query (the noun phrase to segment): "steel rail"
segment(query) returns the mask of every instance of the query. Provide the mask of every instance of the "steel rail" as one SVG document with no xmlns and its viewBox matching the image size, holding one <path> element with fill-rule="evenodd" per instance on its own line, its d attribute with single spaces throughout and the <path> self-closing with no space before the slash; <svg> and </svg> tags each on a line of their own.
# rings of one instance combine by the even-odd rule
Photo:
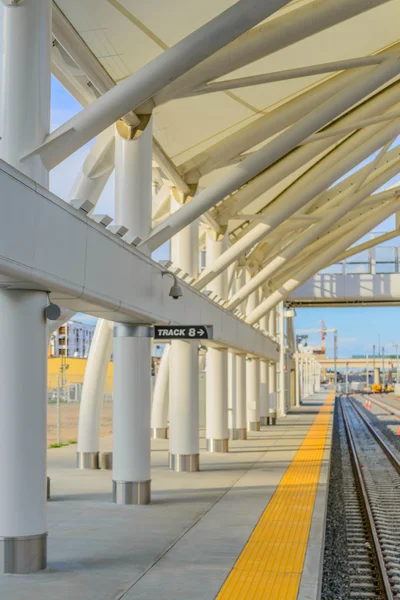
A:
<svg viewBox="0 0 400 600">
<path fill-rule="evenodd" d="M 344 406 L 342 397 L 340 403 L 351 459 L 357 487 L 359 490 L 359 496 L 363 511 L 366 518 L 366 523 L 372 543 L 375 555 L 377 565 L 378 577 L 385 600 L 393 600 L 394 598 L 386 568 L 383 554 L 370 503 L 358 454 L 356 448 L 350 424 Z M 350 405 L 357 411 L 350 399 L 349 400 Z"/>
<path fill-rule="evenodd" d="M 399 474 L 400 472 L 400 461 L 383 438 L 362 413 L 351 398 L 348 399 L 350 404 L 359 416 L 370 432 L 374 438 L 378 443 L 389 459 Z"/>
</svg>

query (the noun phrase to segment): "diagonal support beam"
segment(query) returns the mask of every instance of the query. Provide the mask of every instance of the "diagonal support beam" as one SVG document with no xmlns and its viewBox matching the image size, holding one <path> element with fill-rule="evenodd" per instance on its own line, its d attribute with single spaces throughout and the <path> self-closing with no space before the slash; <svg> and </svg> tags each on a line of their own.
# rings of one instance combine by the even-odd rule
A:
<svg viewBox="0 0 400 600">
<path fill-rule="evenodd" d="M 266 22 L 230 44 L 210 58 L 204 61 L 185 75 L 179 81 L 172 83 L 156 96 L 155 100 L 158 105 L 179 96 L 182 90 L 189 90 L 215 79 L 289 46 L 297 42 L 380 5 L 384 4 L 389 0 L 315 0 L 300 7 Z"/>
<path fill-rule="evenodd" d="M 33 150 L 30 155 L 38 154 L 48 170 L 53 168 L 107 127 L 151 98 L 168 84 L 263 20 L 290 1 L 288 0 L 271 0 L 267 3 L 263 0 L 240 0 L 232 6 L 151 61 L 95 101 L 48 136 L 41 146 Z"/>
<path fill-rule="evenodd" d="M 198 195 L 195 202 L 190 202 L 155 229 L 149 237 L 142 245 L 146 250 L 153 251 L 167 241 L 174 235 L 221 200 L 274 163 L 291 150 L 312 132 L 317 130 L 398 74 L 400 67 L 400 60 L 397 56 L 386 61 L 374 69 L 367 79 L 363 74 L 358 77 L 346 88 L 321 105 L 317 107 L 309 114 L 258 151 L 249 158 L 245 160 L 224 179 L 211 186 Z"/>
<path fill-rule="evenodd" d="M 304 268 L 300 269 L 298 273 L 292 278 L 285 282 L 279 289 L 275 291 L 267 298 L 253 311 L 248 316 L 246 320 L 249 324 L 253 325 L 257 322 L 274 307 L 289 297 L 291 293 L 321 269 L 330 264 L 333 259 L 351 245 L 368 233 L 369 231 L 389 217 L 400 208 L 400 200 L 395 200 L 386 206 L 372 210 L 365 221 L 355 227 L 324 252 L 323 252 Z"/>
<path fill-rule="evenodd" d="M 370 126 L 375 124 L 392 120 L 395 120 L 400 117 L 400 111 L 394 111 L 386 114 L 374 117 L 361 121 L 353 123 L 352 126 L 340 128 L 334 131 L 324 131 L 314 134 L 302 142 L 302 144 L 306 144 L 311 143 L 332 137 L 334 137 L 338 134 L 347 134 L 353 132 L 354 130 Z"/>
<path fill-rule="evenodd" d="M 236 215 L 255 199 L 281 182 L 296 171 L 331 148 L 334 141 L 327 139 L 312 145 L 300 146 L 249 182 L 214 209 L 215 216 L 221 224 L 228 222 L 229 218 Z M 396 84 L 381 92 L 358 107 L 329 127 L 332 132 L 347 124 L 351 126 L 353 122 L 365 116 L 375 115 L 378 111 L 382 112 L 392 108 L 394 103 L 398 100 L 398 92 L 400 85 Z M 297 182 L 301 182 L 303 175 L 298 177 Z"/>
<path fill-rule="evenodd" d="M 212 268 L 204 270 L 195 285 L 196 289 L 201 289 L 206 285 L 240 255 L 246 252 L 264 239 L 284 221 L 308 203 L 319 193 L 330 185 L 345 173 L 365 159 L 395 134 L 400 132 L 400 123 L 395 126 L 389 125 L 371 137 L 370 133 L 363 130 L 353 136 L 309 171 L 301 179 L 298 186 L 294 185 L 281 195 L 279 200 L 268 206 L 264 213 L 269 217 L 269 224 L 258 224 L 240 239 L 220 257 L 215 262 Z"/>
<path fill-rule="evenodd" d="M 367 250 L 392 239 L 400 236 L 400 232 L 399 228 L 389 232 L 381 235 L 373 239 L 358 245 L 349 249 L 338 256 L 333 260 L 331 264 L 335 264 L 343 261 L 366 250 Z"/>
<path fill-rule="evenodd" d="M 341 205 L 337 210 L 331 211 L 318 223 L 308 229 L 297 238 L 293 243 L 288 246 L 274 259 L 265 266 L 260 272 L 232 297 L 227 306 L 227 310 L 233 310 L 256 289 L 267 281 L 288 262 L 297 257 L 299 253 L 311 243 L 319 238 L 348 213 L 389 180 L 398 173 L 399 167 L 397 164 L 386 170 L 381 176 L 374 179 Z M 396 193 L 394 190 L 389 192 L 395 197 Z"/>
<path fill-rule="evenodd" d="M 339 61 L 322 64 L 313 65 L 252 76 L 214 82 L 209 83 L 203 86 L 196 87 L 192 90 L 182 94 L 183 97 L 188 96 L 194 96 L 247 87 L 311 76 L 367 66 L 377 65 L 383 62 L 386 57 L 382 55 L 369 56 Z"/>
</svg>

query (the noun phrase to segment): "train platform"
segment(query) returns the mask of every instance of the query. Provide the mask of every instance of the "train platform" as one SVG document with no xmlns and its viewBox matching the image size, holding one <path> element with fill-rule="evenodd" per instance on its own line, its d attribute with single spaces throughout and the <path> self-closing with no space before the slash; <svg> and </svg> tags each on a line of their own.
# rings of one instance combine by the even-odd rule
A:
<svg viewBox="0 0 400 600">
<path fill-rule="evenodd" d="M 48 504 L 48 570 L 34 575 L 0 575 L 0 597 L 10 600 L 40 600 L 80 598 L 87 600 L 152 600 L 156 598 L 180 600 L 243 599 L 315 600 L 319 598 L 322 568 L 332 423 L 333 393 L 323 392 L 311 397 L 275 426 L 250 433 L 247 441 L 231 441 L 228 454 L 210 454 L 205 451 L 205 439 L 201 440 L 201 471 L 197 473 L 175 473 L 168 470 L 168 440 L 152 441 L 152 504 L 147 506 L 118 506 L 111 503 L 111 471 L 76 471 L 75 466 L 75 448 L 70 446 L 48 451 L 48 473 L 51 478 L 51 500 Z M 110 435 L 102 439 L 102 451 L 112 450 L 112 439 Z"/>
</svg>

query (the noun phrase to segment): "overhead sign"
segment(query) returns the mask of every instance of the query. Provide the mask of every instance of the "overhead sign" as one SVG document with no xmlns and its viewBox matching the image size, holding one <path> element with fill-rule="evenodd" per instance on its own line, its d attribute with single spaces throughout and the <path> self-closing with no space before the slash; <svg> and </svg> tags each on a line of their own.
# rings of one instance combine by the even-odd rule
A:
<svg viewBox="0 0 400 600">
<path fill-rule="evenodd" d="M 154 339 L 158 340 L 181 339 L 203 339 L 201 340 L 213 339 L 213 325 L 189 325 L 187 326 L 154 326 Z"/>
</svg>

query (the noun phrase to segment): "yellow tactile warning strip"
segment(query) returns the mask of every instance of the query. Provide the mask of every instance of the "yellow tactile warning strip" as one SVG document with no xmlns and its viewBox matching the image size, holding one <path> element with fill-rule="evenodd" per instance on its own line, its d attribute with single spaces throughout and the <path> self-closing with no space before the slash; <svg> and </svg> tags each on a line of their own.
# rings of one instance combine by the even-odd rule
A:
<svg viewBox="0 0 400 600">
<path fill-rule="evenodd" d="M 305 556 L 320 473 L 329 428 L 330 416 L 333 408 L 334 396 L 332 391 L 321 408 L 296 454 L 237 561 L 217 597 L 218 600 L 267 600 L 296 600 Z"/>
</svg>

